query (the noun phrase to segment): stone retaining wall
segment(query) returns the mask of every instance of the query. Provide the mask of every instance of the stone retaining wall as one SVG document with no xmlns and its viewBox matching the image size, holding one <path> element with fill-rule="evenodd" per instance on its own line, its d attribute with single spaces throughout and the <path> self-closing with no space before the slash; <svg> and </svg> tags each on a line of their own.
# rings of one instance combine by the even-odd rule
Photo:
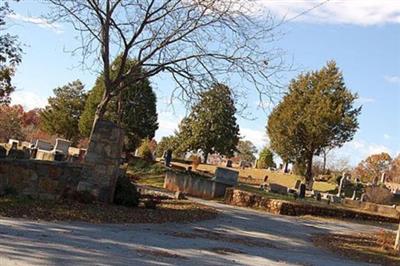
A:
<svg viewBox="0 0 400 266">
<path fill-rule="evenodd" d="M 83 179 L 82 175 L 83 165 L 64 162 L 33 160 L 22 160 L 0 159 L 0 194 L 4 193 L 4 189 L 11 188 L 15 189 L 18 194 L 29 195 L 35 198 L 46 198 L 55 199 L 68 190 L 72 191 L 76 190 L 79 182 Z"/>
<path fill-rule="evenodd" d="M 165 177 L 164 184 L 164 188 L 173 191 L 178 191 L 183 192 L 189 195 L 206 199 L 211 199 L 219 197 L 223 197 L 227 188 L 232 186 L 231 185 L 205 178 L 198 174 L 191 172 L 186 172 L 175 170 L 167 170 Z"/>
<path fill-rule="evenodd" d="M 227 188 L 225 195 L 225 202 L 232 205 L 247 207 L 259 208 L 275 214 L 295 216 L 309 215 L 327 217 L 345 218 L 366 220 L 388 222 L 395 223 L 399 223 L 399 215 L 393 216 L 378 213 L 373 214 L 346 208 L 341 208 L 333 206 L 323 206 L 315 205 L 304 202 L 294 202 L 275 199 L 266 198 L 256 194 L 232 188 Z"/>
</svg>

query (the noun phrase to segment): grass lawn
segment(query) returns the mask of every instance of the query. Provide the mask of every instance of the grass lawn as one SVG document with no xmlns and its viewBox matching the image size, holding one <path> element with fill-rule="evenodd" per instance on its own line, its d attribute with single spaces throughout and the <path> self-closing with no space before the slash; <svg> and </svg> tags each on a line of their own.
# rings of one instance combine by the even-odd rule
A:
<svg viewBox="0 0 400 266">
<path fill-rule="evenodd" d="M 360 261 L 371 263 L 375 263 L 381 265 L 385 265 L 389 266 L 400 265 L 400 253 L 395 251 L 393 248 L 395 236 L 393 232 L 381 231 L 379 232 L 347 235 L 343 234 L 335 234 L 319 235 L 314 237 L 313 241 L 315 245 L 341 255 L 347 258 L 351 258 Z"/>
<path fill-rule="evenodd" d="M 158 187 L 162 188 L 164 183 L 165 171 L 165 167 L 161 164 L 156 162 L 156 163 L 147 162 L 143 160 L 138 159 L 134 158 L 129 164 L 127 169 L 127 173 L 139 184 L 151 186 Z"/>
<path fill-rule="evenodd" d="M 162 200 L 156 209 L 147 209 L 143 206 L 132 208 L 96 202 L 97 203 L 86 204 L 70 201 L 38 200 L 22 197 L 2 197 L 0 200 L 0 217 L 25 218 L 35 220 L 58 221 L 80 221 L 92 223 L 140 223 L 193 222 L 201 220 L 214 218 L 217 214 L 215 210 L 206 206 L 188 201 Z"/>
</svg>

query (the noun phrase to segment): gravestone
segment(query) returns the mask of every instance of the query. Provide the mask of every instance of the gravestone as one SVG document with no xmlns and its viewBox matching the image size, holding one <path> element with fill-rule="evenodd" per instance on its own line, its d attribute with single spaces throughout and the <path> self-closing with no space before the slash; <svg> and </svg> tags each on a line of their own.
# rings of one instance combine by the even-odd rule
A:
<svg viewBox="0 0 400 266">
<path fill-rule="evenodd" d="M 350 199 L 355 200 L 356 200 L 356 190 L 354 190 L 353 193 L 352 198 Z"/>
<path fill-rule="evenodd" d="M 301 199 L 305 198 L 306 190 L 306 185 L 303 183 L 300 184 L 299 198 L 301 198 Z"/>
<path fill-rule="evenodd" d="M 71 145 L 71 141 L 66 140 L 57 138 L 56 141 L 56 143 L 53 150 L 56 152 L 58 151 L 63 153 L 66 156 L 68 156 L 68 150 Z"/>
<path fill-rule="evenodd" d="M 0 159 L 5 158 L 7 156 L 7 152 L 6 148 L 0 145 Z"/>
<path fill-rule="evenodd" d="M 301 184 L 301 180 L 296 180 L 296 182 L 294 188 L 295 190 L 299 190 Z"/>
<path fill-rule="evenodd" d="M 381 178 L 381 183 L 383 183 L 383 185 L 386 181 L 386 173 L 382 173 Z"/>
<path fill-rule="evenodd" d="M 217 167 L 215 171 L 215 176 L 213 179 L 213 180 L 221 183 L 228 184 L 233 186 L 237 185 L 238 181 L 239 174 L 238 171 L 233 170 L 220 167 Z"/>
<path fill-rule="evenodd" d="M 344 184 L 345 180 L 345 175 L 343 174 L 341 179 L 340 180 L 339 186 L 338 189 L 337 197 L 341 197 Z"/>
<path fill-rule="evenodd" d="M 122 151 L 124 139 L 124 130 L 112 122 L 103 120 L 98 120 L 95 124 L 85 159 L 85 164 L 89 167 L 86 167 L 84 175 L 87 179 L 82 187 L 83 187 L 96 197 L 97 200 L 111 203 L 113 200 L 117 179 L 120 172 L 119 168 L 122 157 Z"/>
<path fill-rule="evenodd" d="M 36 143 L 34 147 L 35 148 L 39 150 L 50 151 L 53 149 L 53 145 L 52 144 L 42 140 L 38 139 L 36 142 Z"/>
<path fill-rule="evenodd" d="M 286 195 L 288 192 L 288 187 L 284 186 L 274 183 L 270 183 L 269 186 L 270 192 Z"/>
<path fill-rule="evenodd" d="M 226 167 L 227 167 L 231 168 L 232 166 L 232 162 L 233 164 L 232 160 L 227 160 Z"/>
</svg>

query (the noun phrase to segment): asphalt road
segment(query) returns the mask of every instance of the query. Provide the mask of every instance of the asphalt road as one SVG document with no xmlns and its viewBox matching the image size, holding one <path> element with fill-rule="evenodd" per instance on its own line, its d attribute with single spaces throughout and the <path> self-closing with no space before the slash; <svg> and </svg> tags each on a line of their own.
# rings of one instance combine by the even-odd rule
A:
<svg viewBox="0 0 400 266">
<path fill-rule="evenodd" d="M 216 207 L 221 213 L 217 219 L 189 224 L 165 224 L 97 225 L 82 223 L 56 223 L 18 219 L 0 218 L 0 265 L 160 265 L 321 265 L 365 265 L 314 247 L 310 240 L 311 235 L 332 232 L 340 233 L 351 232 L 372 231 L 380 229 L 370 225 L 341 222 L 323 222 L 293 217 L 279 216 L 248 209 L 229 206 L 212 202 L 201 202 Z"/>
</svg>

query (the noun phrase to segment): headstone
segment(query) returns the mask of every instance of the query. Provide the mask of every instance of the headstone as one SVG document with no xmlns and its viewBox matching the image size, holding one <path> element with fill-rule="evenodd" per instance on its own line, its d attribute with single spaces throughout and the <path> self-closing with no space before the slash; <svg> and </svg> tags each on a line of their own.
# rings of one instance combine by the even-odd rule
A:
<svg viewBox="0 0 400 266">
<path fill-rule="evenodd" d="M 71 141 L 66 140 L 57 138 L 56 141 L 56 143 L 53 150 L 56 151 L 62 152 L 65 156 L 68 156 L 68 152 L 69 148 L 71 145 L 72 144 Z"/>
<path fill-rule="evenodd" d="M 321 201 L 321 193 L 319 192 L 315 192 L 315 198 L 317 201 Z"/>
<path fill-rule="evenodd" d="M 365 197 L 366 199 L 366 195 L 364 192 L 361 196 L 360 200 L 361 202 L 365 202 L 366 201 Z"/>
<path fill-rule="evenodd" d="M 356 189 L 355 191 L 354 189 L 353 194 L 351 199 L 354 200 L 356 199 Z"/>
<path fill-rule="evenodd" d="M 36 142 L 34 149 L 35 148 L 39 150 L 50 151 L 54 148 L 53 147 L 52 144 L 42 140 L 38 139 Z"/>
<path fill-rule="evenodd" d="M 175 195 L 175 199 L 180 200 L 186 199 L 185 198 L 185 196 L 183 192 L 179 191 L 176 191 L 174 197 Z"/>
<path fill-rule="evenodd" d="M 9 139 L 9 140 L 8 144 L 12 146 L 15 142 L 18 147 L 19 143 L 19 140 L 13 139 Z"/>
<path fill-rule="evenodd" d="M 227 160 L 226 167 L 231 168 L 232 166 L 232 162 L 233 164 L 232 160 Z"/>
<path fill-rule="evenodd" d="M 7 156 L 7 152 L 6 148 L 1 145 L 0 146 L 0 159 L 5 158 Z"/>
<path fill-rule="evenodd" d="M 296 180 L 296 182 L 294 188 L 294 189 L 298 190 L 299 189 L 301 184 L 301 180 Z"/>
<path fill-rule="evenodd" d="M 284 186 L 274 183 L 270 183 L 269 186 L 270 192 L 286 195 L 288 192 L 288 187 Z"/>
<path fill-rule="evenodd" d="M 238 171 L 233 170 L 220 167 L 217 167 L 215 171 L 215 177 L 212 179 L 221 183 L 223 183 L 228 184 L 233 186 L 237 185 L 238 181 L 239 174 Z"/>
<path fill-rule="evenodd" d="M 303 183 L 300 184 L 299 198 L 303 198 L 301 199 L 305 198 L 306 189 L 306 185 Z"/>
<path fill-rule="evenodd" d="M 171 167 L 172 155 L 172 151 L 173 150 L 169 149 L 165 152 L 165 156 L 164 158 L 165 162 L 165 166 L 167 167 Z"/>
</svg>

